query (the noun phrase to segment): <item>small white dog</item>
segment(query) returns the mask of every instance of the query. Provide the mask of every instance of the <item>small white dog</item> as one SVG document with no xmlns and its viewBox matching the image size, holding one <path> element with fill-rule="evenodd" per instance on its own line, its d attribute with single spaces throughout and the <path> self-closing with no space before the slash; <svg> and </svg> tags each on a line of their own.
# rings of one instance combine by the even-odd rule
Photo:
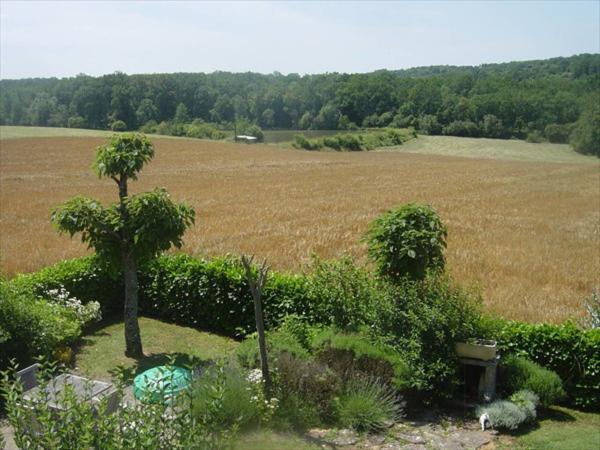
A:
<svg viewBox="0 0 600 450">
<path fill-rule="evenodd" d="M 485 431 L 486 427 L 487 426 L 491 427 L 491 424 L 489 416 L 487 412 L 484 412 L 479 418 L 479 422 L 481 426 L 482 431 Z"/>
</svg>

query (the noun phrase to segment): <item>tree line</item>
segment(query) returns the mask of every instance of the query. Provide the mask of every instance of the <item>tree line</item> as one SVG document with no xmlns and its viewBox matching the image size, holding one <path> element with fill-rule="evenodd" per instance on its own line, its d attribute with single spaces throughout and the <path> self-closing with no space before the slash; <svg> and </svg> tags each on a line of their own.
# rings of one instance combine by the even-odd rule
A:
<svg viewBox="0 0 600 450">
<path fill-rule="evenodd" d="M 589 134 L 597 127 L 600 97 L 600 54 L 584 54 L 543 60 L 471 66 L 434 66 L 395 71 L 383 70 L 362 74 L 329 73 L 317 75 L 237 73 L 222 72 L 127 75 L 119 72 L 98 77 L 81 74 L 70 78 L 0 80 L 0 124 L 48 126 L 106 129 L 117 123 L 119 129 L 138 129 L 149 124 L 187 122 L 195 119 L 224 125 L 242 119 L 267 129 L 350 129 L 362 127 L 413 127 L 423 134 L 443 134 L 461 136 L 528 139 L 532 141 L 580 142 L 581 151 L 588 152 L 597 137 Z"/>
</svg>

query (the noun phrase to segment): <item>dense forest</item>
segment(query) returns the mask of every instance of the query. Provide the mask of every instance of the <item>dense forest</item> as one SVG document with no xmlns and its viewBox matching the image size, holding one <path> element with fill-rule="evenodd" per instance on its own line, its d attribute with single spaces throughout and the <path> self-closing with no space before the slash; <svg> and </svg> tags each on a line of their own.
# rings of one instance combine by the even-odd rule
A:
<svg viewBox="0 0 600 450">
<path fill-rule="evenodd" d="M 585 54 L 545 60 L 482 65 L 474 67 L 434 66 L 395 71 L 384 70 L 363 74 L 328 73 L 319 75 L 236 73 L 223 72 L 127 75 L 121 72 L 94 78 L 83 74 L 70 78 L 0 80 L 0 124 L 125 129 L 148 128 L 160 123 L 209 122 L 224 125 L 240 120 L 269 129 L 352 129 L 360 127 L 415 127 L 420 133 L 480 137 L 508 138 L 515 137 L 533 141 L 570 142 L 583 153 L 597 153 L 600 88 L 600 54 Z"/>
</svg>

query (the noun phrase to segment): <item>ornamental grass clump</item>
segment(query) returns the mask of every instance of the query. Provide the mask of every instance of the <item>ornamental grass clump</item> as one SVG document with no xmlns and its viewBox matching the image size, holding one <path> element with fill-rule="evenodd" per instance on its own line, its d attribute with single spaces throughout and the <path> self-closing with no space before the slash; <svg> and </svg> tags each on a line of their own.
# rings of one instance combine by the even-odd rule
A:
<svg viewBox="0 0 600 450">
<path fill-rule="evenodd" d="M 348 382 L 342 394 L 333 401 L 338 424 L 344 427 L 353 428 L 359 431 L 378 431 L 399 419 L 403 413 L 403 405 L 393 388 L 383 383 L 379 379 L 372 377 L 358 376 Z"/>
</svg>

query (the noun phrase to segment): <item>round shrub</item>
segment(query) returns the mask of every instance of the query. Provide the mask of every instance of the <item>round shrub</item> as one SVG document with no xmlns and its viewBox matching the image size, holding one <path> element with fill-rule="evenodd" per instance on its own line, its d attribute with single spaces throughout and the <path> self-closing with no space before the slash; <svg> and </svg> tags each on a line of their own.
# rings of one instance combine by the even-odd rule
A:
<svg viewBox="0 0 600 450">
<path fill-rule="evenodd" d="M 547 407 L 560 401 L 566 396 L 561 379 L 556 373 L 541 366 L 525 358 L 513 355 L 508 355 L 501 364 L 501 380 L 504 391 L 508 393 L 523 390 L 528 390 L 537 395 L 542 406 Z"/>
<path fill-rule="evenodd" d="M 382 344 L 376 344 L 370 341 L 367 337 L 360 334 L 343 334 L 329 328 L 316 335 L 313 341 L 312 346 L 318 360 L 324 363 L 338 373 L 345 377 L 356 375 L 370 376 L 378 379 L 387 384 L 392 384 L 395 388 L 400 389 L 408 387 L 411 375 L 408 365 L 398 352 L 389 346 Z"/>
<path fill-rule="evenodd" d="M 127 130 L 127 126 L 125 122 L 121 120 L 117 120 L 111 123 L 111 130 L 117 132 L 125 131 Z"/>
<path fill-rule="evenodd" d="M 376 264 L 380 274 L 396 281 L 407 276 L 413 279 L 423 279 L 428 269 L 443 271 L 445 260 L 443 252 L 446 246 L 447 230 L 435 210 L 430 206 L 413 203 L 409 203 L 386 213 L 378 218 L 371 224 L 367 234 L 368 249 L 369 254 Z"/>
<path fill-rule="evenodd" d="M 488 414 L 490 422 L 494 428 L 502 429 L 515 430 L 521 425 L 527 422 L 528 419 L 526 410 L 522 408 L 518 405 L 510 401 L 502 400 L 498 400 L 488 405 L 478 407 L 476 410 L 476 415 L 479 416 L 484 413 Z"/>
</svg>

